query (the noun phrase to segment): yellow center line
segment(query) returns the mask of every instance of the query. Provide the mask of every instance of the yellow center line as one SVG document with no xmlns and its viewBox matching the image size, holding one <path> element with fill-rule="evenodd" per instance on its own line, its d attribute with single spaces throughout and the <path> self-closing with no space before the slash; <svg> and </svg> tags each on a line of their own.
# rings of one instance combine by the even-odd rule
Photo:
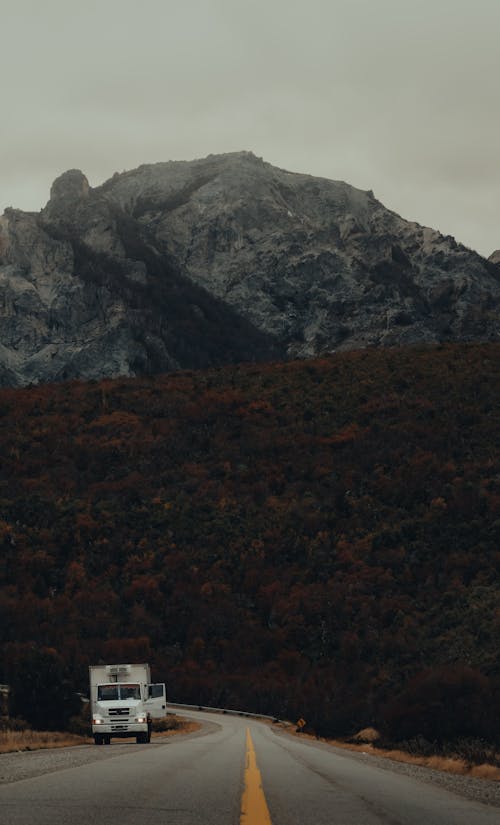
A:
<svg viewBox="0 0 500 825">
<path fill-rule="evenodd" d="M 242 798 L 241 808 L 240 825 L 272 825 L 270 816 L 262 786 L 261 775 L 257 765 L 255 750 L 249 729 L 247 727 L 246 736 L 246 755 L 245 780 L 245 786 Z"/>
</svg>

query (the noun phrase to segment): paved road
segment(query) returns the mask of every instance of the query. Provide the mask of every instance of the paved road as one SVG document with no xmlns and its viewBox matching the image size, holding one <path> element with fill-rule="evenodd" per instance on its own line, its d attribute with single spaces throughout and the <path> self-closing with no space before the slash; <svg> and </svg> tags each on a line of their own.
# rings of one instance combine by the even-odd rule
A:
<svg viewBox="0 0 500 825">
<path fill-rule="evenodd" d="M 0 784 L 0 822 L 4 825 L 176 825 L 310 825 L 492 825 L 499 822 L 499 809 L 464 799 L 440 787 L 377 766 L 313 741 L 304 741 L 278 733 L 268 725 L 235 717 L 196 713 L 205 725 L 199 733 L 141 745 L 116 742 L 106 748 L 71 748 L 58 755 L 57 766 L 31 754 L 15 755 L 20 766 L 31 759 L 40 775 Z M 257 778 L 262 780 L 262 789 L 247 787 Z M 0 757 L 0 776 L 3 762 L 10 757 Z"/>
</svg>

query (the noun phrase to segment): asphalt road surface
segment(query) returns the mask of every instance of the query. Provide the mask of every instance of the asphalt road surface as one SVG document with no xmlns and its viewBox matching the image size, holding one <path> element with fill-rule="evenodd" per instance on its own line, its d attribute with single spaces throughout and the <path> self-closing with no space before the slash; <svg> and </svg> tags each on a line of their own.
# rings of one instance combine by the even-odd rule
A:
<svg viewBox="0 0 500 825">
<path fill-rule="evenodd" d="M 34 753 L 0 756 L 0 780 L 3 766 L 4 784 L 0 784 L 0 825 L 137 825 L 492 825 L 500 821 L 499 808 L 464 798 L 441 787 L 372 763 L 372 759 L 341 752 L 325 744 L 286 735 L 263 723 L 232 716 L 192 713 L 204 723 L 199 732 L 142 745 L 115 740 L 110 747 L 72 747 L 58 753 L 56 761 Z M 10 765 L 9 777 L 4 771 Z"/>
</svg>

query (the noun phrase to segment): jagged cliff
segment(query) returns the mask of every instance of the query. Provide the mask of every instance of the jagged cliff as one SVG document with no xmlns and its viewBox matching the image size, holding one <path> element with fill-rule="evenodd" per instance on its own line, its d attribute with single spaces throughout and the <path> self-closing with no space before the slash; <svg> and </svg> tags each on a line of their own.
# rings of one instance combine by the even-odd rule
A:
<svg viewBox="0 0 500 825">
<path fill-rule="evenodd" d="M 115 176 L 94 190 L 80 171 L 71 169 L 54 182 L 47 206 L 38 214 L 8 209 L 0 219 L 0 383 L 12 385 L 74 377 L 94 378 L 214 365 L 243 360 L 309 356 L 331 350 L 449 340 L 485 340 L 499 337 L 500 266 L 495 255 L 488 261 L 438 232 L 406 221 L 384 207 L 374 196 L 343 183 L 282 171 L 243 151 L 194 161 L 152 164 Z"/>
</svg>

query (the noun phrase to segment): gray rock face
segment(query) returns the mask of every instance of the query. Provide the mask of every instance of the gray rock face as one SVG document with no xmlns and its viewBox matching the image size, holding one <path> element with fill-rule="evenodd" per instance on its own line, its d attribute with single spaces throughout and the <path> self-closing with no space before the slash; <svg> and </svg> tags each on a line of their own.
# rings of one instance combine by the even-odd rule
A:
<svg viewBox="0 0 500 825">
<path fill-rule="evenodd" d="M 125 354 L 129 345 L 123 323 L 126 308 L 124 303 L 104 289 L 85 282 L 74 274 L 75 258 L 72 246 L 68 240 L 54 239 L 42 229 L 38 217 L 9 210 L 0 220 L 0 242 L 2 249 L 0 273 L 0 306 L 1 326 L 0 361 L 6 374 L 1 383 L 20 384 L 73 377 L 93 378 L 106 374 L 119 374 L 130 371 Z"/>
<path fill-rule="evenodd" d="M 71 377 L 94 378 L 227 363 L 241 360 L 309 356 L 340 349 L 452 340 L 485 340 L 499 337 L 500 270 L 498 252 L 488 261 L 438 232 L 404 220 L 378 202 L 372 192 L 360 191 L 346 184 L 280 170 L 245 152 L 186 162 L 159 163 L 115 176 L 98 189 L 91 189 L 83 173 L 72 169 L 55 180 L 47 206 L 38 214 L 7 210 L 0 220 L 0 384 L 23 384 Z"/>
<path fill-rule="evenodd" d="M 88 196 L 90 191 L 90 187 L 86 176 L 79 170 L 68 170 L 56 179 L 51 187 L 50 198 L 50 204 L 61 203 L 73 203 Z"/>
</svg>

